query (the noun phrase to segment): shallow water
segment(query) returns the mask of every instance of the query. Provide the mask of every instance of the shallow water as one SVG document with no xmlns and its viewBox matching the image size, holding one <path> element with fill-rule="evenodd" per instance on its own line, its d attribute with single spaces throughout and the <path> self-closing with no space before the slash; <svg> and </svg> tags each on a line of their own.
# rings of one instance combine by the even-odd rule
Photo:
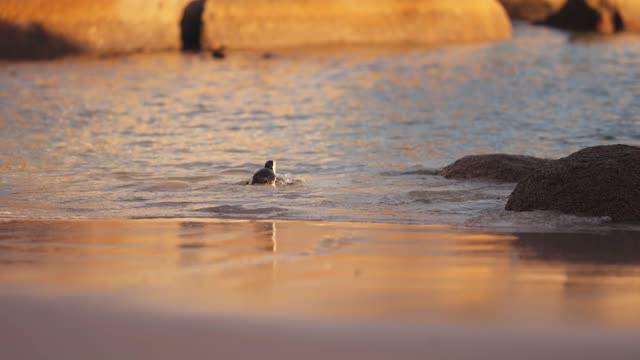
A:
<svg viewBox="0 0 640 360">
<path fill-rule="evenodd" d="M 502 152 L 557 158 L 587 146 L 617 143 L 640 144 L 640 44 L 638 37 L 574 37 L 548 29 L 517 25 L 513 42 L 434 49 L 351 49 L 277 53 L 268 60 L 255 53 L 232 53 L 222 62 L 205 55 L 145 55 L 108 59 L 76 59 L 39 63 L 0 64 L 0 219 L 191 217 L 255 219 L 289 219 L 459 225 L 494 228 L 549 230 L 601 226 L 607 219 L 587 219 L 543 213 L 515 214 L 501 210 L 514 184 L 446 180 L 430 173 L 467 154 Z M 268 159 L 278 160 L 280 173 L 294 185 L 275 187 L 250 187 L 242 185 Z"/>
<path fill-rule="evenodd" d="M 230 221 L 191 219 L 167 219 L 163 220 L 137 220 L 17 221 L 0 223 L 0 283 L 4 290 L 14 287 L 35 290 L 39 293 L 95 295 L 97 299 L 119 300 L 184 311 L 242 314 L 267 314 L 329 320 L 350 320 L 413 323 L 481 324 L 487 327 L 595 328 L 606 329 L 637 329 L 640 323 L 640 245 L 637 241 L 637 232 L 619 231 L 595 233 L 500 233 L 461 231 L 444 226 L 285 221 Z"/>
</svg>

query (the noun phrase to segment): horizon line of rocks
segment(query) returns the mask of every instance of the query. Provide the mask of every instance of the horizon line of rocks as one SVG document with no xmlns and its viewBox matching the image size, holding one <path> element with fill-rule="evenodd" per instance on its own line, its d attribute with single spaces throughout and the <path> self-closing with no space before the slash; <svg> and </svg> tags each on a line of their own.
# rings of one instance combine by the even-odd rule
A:
<svg viewBox="0 0 640 360">
<path fill-rule="evenodd" d="M 0 5 L 0 59 L 11 60 L 48 59 L 77 54 L 110 55 L 165 50 L 210 51 L 218 58 L 224 48 L 255 48 L 267 51 L 277 47 L 341 44 L 388 44 L 449 45 L 483 41 L 497 41 L 511 39 L 511 19 L 573 31 L 608 33 L 623 31 L 640 32 L 640 0 L 480 0 L 457 2 L 446 0 L 417 0 L 412 3 L 389 1 L 383 4 L 368 4 L 366 21 L 362 21 L 362 11 L 343 0 L 324 0 L 306 1 L 302 4 L 291 1 L 276 3 L 265 0 L 252 0 L 239 3 L 232 0 L 151 0 L 74 1 L 63 5 L 35 0 L 4 0 Z M 426 24 L 418 32 L 415 24 Z M 464 26 L 449 26 L 452 22 Z"/>
</svg>

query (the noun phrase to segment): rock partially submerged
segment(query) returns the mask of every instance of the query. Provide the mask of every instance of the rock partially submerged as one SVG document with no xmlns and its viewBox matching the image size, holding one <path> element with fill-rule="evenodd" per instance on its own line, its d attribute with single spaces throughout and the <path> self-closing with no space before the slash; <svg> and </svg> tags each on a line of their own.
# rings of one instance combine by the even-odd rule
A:
<svg viewBox="0 0 640 360">
<path fill-rule="evenodd" d="M 550 162 L 545 166 L 520 182 L 509 198 L 505 208 L 514 211 L 553 210 L 576 215 L 597 216 L 607 216 L 616 222 L 640 222 L 640 147 L 625 145 L 610 145 L 586 148 L 564 158 Z"/>
<path fill-rule="evenodd" d="M 224 45 L 231 49 L 238 48 L 268 49 L 286 47 L 337 45 L 438 45 L 510 39 L 511 35 L 511 24 L 504 8 L 495 0 L 452 1 L 448 0 L 382 0 L 369 2 L 353 0 L 282 0 L 278 1 L 262 0 L 207 0 L 203 16 L 203 47 L 210 50 Z"/>
<path fill-rule="evenodd" d="M 438 172 L 438 174 L 450 179 L 471 179 L 478 178 L 504 182 L 517 182 L 525 178 L 532 173 L 541 168 L 551 161 L 551 160 L 537 158 L 529 156 L 501 154 L 489 154 L 487 155 L 474 155 L 466 156 L 454 162 Z"/>
<path fill-rule="evenodd" d="M 575 31 L 591 31 L 603 33 L 610 33 L 619 31 L 640 32 L 640 1 L 636 0 L 499 0 L 512 18 L 546 25 L 558 28 Z"/>
</svg>

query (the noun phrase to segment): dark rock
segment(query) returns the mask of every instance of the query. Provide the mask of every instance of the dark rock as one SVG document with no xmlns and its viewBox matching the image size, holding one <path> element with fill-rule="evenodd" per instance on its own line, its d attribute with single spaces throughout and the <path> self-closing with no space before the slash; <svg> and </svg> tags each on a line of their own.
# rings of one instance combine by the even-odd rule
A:
<svg viewBox="0 0 640 360">
<path fill-rule="evenodd" d="M 596 216 L 608 216 L 614 221 L 640 221 L 640 147 L 625 145 L 612 145 L 591 147 L 581 150 L 567 157 L 553 161 L 520 182 L 509 198 L 505 208 L 514 211 L 553 210 L 577 215 Z"/>
<path fill-rule="evenodd" d="M 76 54 L 81 52 L 81 47 L 63 36 L 53 34 L 45 30 L 40 24 L 34 23 L 11 23 L 0 20 L 0 59 L 13 60 L 23 60 L 52 59 L 69 55 Z"/>
<path fill-rule="evenodd" d="M 505 182 L 517 182 L 525 178 L 532 173 L 546 165 L 550 160 L 520 155 L 495 154 L 475 155 L 466 156 L 454 162 L 437 173 L 447 178 L 458 179 L 467 179 L 480 178 Z"/>
<path fill-rule="evenodd" d="M 180 22 L 182 50 L 186 52 L 195 52 L 200 51 L 201 47 L 200 41 L 202 26 L 202 15 L 204 7 L 204 0 L 193 0 L 184 8 L 183 15 Z"/>
<path fill-rule="evenodd" d="M 639 19 L 640 9 L 640 2 L 634 1 L 599 0 L 499 0 L 512 18 L 572 31 L 611 33 L 622 31 L 640 31 L 640 23 Z"/>
<path fill-rule="evenodd" d="M 604 9 L 599 9 L 590 5 L 584 0 L 568 0 L 565 5 L 556 13 L 545 19 L 541 24 L 547 25 L 558 28 L 575 31 L 583 31 L 588 32 L 599 31 L 602 26 L 602 32 L 613 32 L 609 25 L 605 29 L 605 25 L 599 25 L 605 21 L 610 24 L 609 15 L 605 15 Z"/>
<path fill-rule="evenodd" d="M 224 46 L 220 46 L 220 47 L 213 49 L 212 48 L 211 54 L 214 59 L 224 59 L 226 56 L 225 52 L 225 48 Z"/>
</svg>

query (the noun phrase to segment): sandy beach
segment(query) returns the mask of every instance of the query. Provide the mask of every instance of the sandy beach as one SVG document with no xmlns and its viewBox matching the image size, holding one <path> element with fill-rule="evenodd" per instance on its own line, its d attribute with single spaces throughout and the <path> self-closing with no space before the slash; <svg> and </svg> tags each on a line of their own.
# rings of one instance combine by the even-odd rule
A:
<svg viewBox="0 0 640 360">
<path fill-rule="evenodd" d="M 640 347 L 637 343 L 638 333 L 634 332 L 555 328 L 531 330 L 485 327 L 465 327 L 446 325 L 400 326 L 396 324 L 375 322 L 363 323 L 346 323 L 294 320 L 271 317 L 253 317 L 166 311 L 110 303 L 94 298 L 61 297 L 43 298 L 4 292 L 0 297 L 0 314 L 3 320 L 0 324 L 1 354 L 4 359 L 123 359 L 152 359 L 157 360 L 182 358 L 265 359 L 323 359 L 330 358 L 351 359 L 355 358 L 372 359 L 538 359 L 542 358 L 575 359 L 603 359 L 614 355 L 615 359 L 637 359 L 640 355 Z"/>
<path fill-rule="evenodd" d="M 611 239 L 610 255 L 603 257 L 592 234 L 490 233 L 452 227 L 291 221 L 247 221 L 184 219 L 135 220 L 12 221 L 0 223 L 0 283 L 3 289 L 0 298 L 2 358 L 13 359 L 166 359 L 204 357 L 235 358 L 339 358 L 530 359 L 545 357 L 573 359 L 600 359 L 615 353 L 615 359 L 634 359 L 640 356 L 637 327 L 640 321 L 637 290 L 638 256 L 630 253 L 623 233 L 600 234 Z M 553 250 L 545 240 L 552 239 L 557 246 Z"/>
</svg>

